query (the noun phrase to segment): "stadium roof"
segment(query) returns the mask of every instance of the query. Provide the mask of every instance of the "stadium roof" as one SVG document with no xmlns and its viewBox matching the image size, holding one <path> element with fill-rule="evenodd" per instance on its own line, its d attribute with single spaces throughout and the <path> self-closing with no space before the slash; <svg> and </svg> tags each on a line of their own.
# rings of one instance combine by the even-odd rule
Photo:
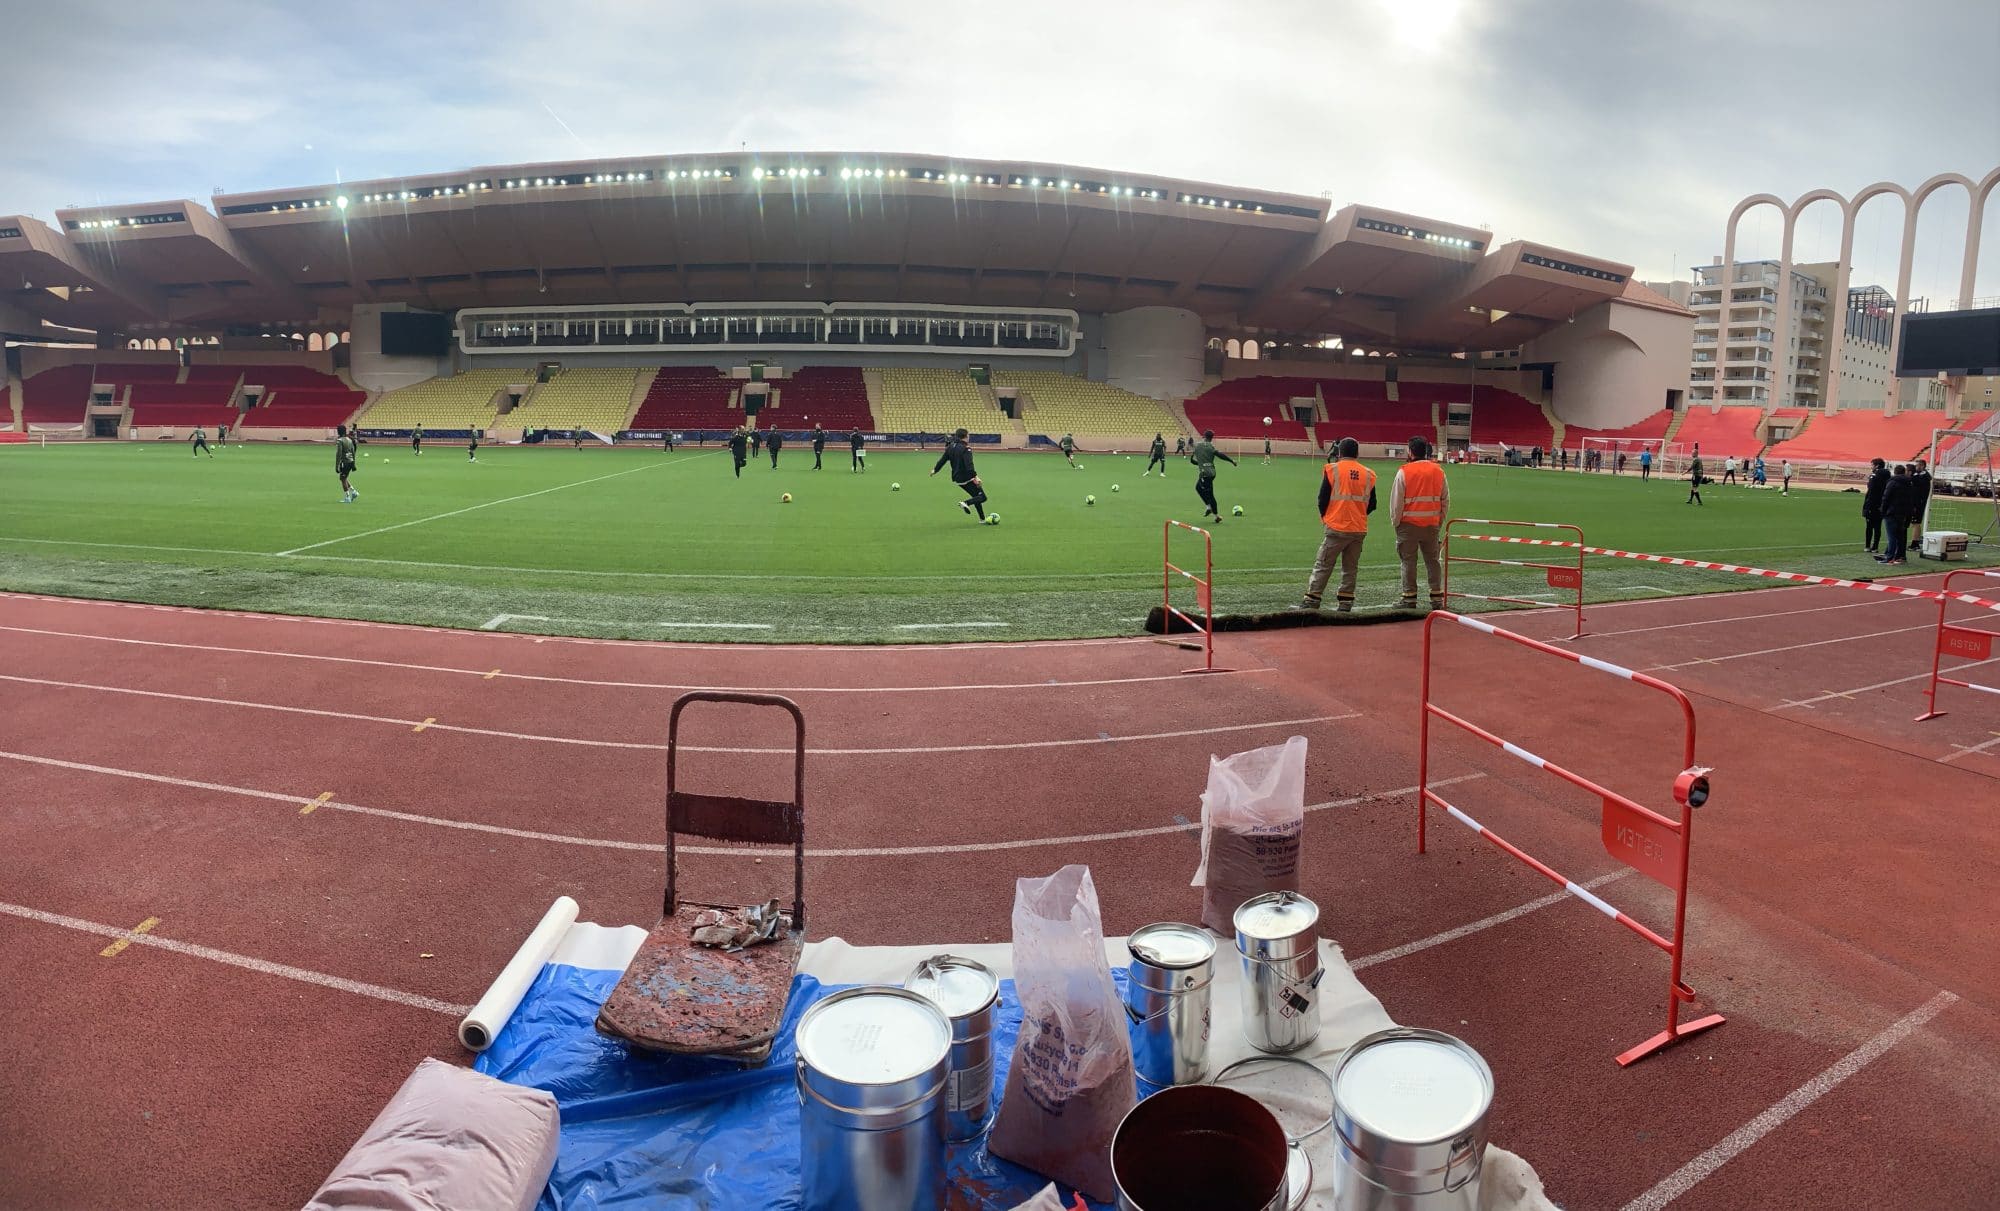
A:
<svg viewBox="0 0 2000 1211">
<path fill-rule="evenodd" d="M 1217 330 L 1433 349 L 1506 348 L 1628 290 L 1631 266 L 1519 240 L 1496 248 L 1485 229 L 1352 204 L 1336 212 L 1320 198 L 1074 166 L 868 153 L 737 154 L 488 167 L 402 178 L 214 196 L 211 209 L 187 200 L 61 210 L 54 227 L 28 217 L 0 218 L 0 304 L 50 326 L 130 333 L 340 321 L 360 302 L 430 307 L 807 300 L 1061 307 L 1096 313 L 1161 304 L 1191 309 Z"/>
</svg>

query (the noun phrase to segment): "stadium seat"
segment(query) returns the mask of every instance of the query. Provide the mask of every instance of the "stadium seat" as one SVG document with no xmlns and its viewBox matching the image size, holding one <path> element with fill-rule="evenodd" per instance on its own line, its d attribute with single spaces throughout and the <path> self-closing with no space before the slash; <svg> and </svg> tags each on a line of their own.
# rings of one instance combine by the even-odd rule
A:
<svg viewBox="0 0 2000 1211">
<path fill-rule="evenodd" d="M 1254 376 L 1225 381 L 1186 401 L 1185 407 L 1190 423 L 1198 430 L 1212 430 L 1221 438 L 1244 438 L 1270 436 L 1275 439 L 1303 441 L 1307 439 L 1306 427 L 1291 416 L 1289 399 L 1315 396 L 1320 379 L 1286 376 Z M 1274 422 L 1267 428 L 1261 421 L 1268 416 Z M 1375 390 L 1380 393 L 1381 383 L 1374 383 Z"/>
<path fill-rule="evenodd" d="M 259 406 L 244 413 L 241 423 L 244 428 L 295 428 L 330 429 L 351 419 L 366 400 L 366 393 L 342 386 L 337 388 L 281 387 L 270 390 L 261 400 Z"/>
<path fill-rule="evenodd" d="M 1758 427 L 1764 411 L 1756 406 L 1724 406 L 1718 414 L 1706 406 L 1695 406 L 1687 412 L 1675 440 L 1691 452 L 1698 444 L 1704 457 L 1728 456 L 1747 457 L 1756 455 L 1764 446 Z"/>
<path fill-rule="evenodd" d="M 1367 444 L 1400 444 L 1417 435 L 1435 441 L 1434 415 L 1436 402 L 1465 399 L 1467 390 L 1463 385 L 1432 383 L 1399 383 L 1397 400 L 1388 399 L 1386 383 L 1373 380 L 1327 379 L 1318 381 L 1327 417 L 1321 436 L 1329 441 L 1348 436 Z"/>
<path fill-rule="evenodd" d="M 609 435 L 623 430 L 640 371 L 635 367 L 621 368 L 570 368 L 562 370 L 549 381 L 533 389 L 529 398 L 507 417 L 509 425 L 535 429 L 584 430 Z"/>
<path fill-rule="evenodd" d="M 494 425 L 497 409 L 493 397 L 505 387 L 533 380 L 533 370 L 518 368 L 482 368 L 467 370 L 453 376 L 430 379 L 383 394 L 355 423 L 365 428 L 408 429 L 418 425 L 440 430 L 486 428 Z"/>
<path fill-rule="evenodd" d="M 817 423 L 830 430 L 874 429 L 864 374 L 858 367 L 799 367 L 778 383 L 779 409 L 767 423 L 789 429 L 803 429 Z"/>
<path fill-rule="evenodd" d="M 738 383 L 711 366 L 660 367 L 655 373 L 640 407 L 628 426 L 633 429 L 658 430 L 731 430 L 743 422 L 745 414 L 730 401 Z"/>
<path fill-rule="evenodd" d="M 1575 425 L 1565 425 L 1564 445 L 1572 449 L 1578 448 L 1583 439 L 1663 439 L 1675 415 L 1672 411 L 1663 409 L 1631 425 L 1615 429 L 1592 428 Z"/>
<path fill-rule="evenodd" d="M 1158 401 L 1123 389 L 1058 372 L 1046 371 L 996 371 L 992 377 L 994 385 L 1020 388 L 1028 394 L 1033 408 L 1022 417 L 1027 430 L 1054 438 L 1066 432 L 1127 437 L 1143 443 L 1157 433 L 1182 431 L 1178 420 Z"/>
<path fill-rule="evenodd" d="M 1774 444 L 1766 454 L 1767 460 L 1788 458 L 1796 462 L 1819 462 L 1864 464 L 1877 456 L 1893 462 L 1928 456 L 1934 429 L 1951 426 L 1942 412 L 1922 410 L 1906 411 L 1890 417 L 1876 411 L 1853 409 L 1830 415 L 1815 415 L 1795 438 Z"/>
<path fill-rule="evenodd" d="M 1476 444 L 1504 443 L 1515 446 L 1552 448 L 1554 443 L 1554 430 L 1547 416 L 1539 405 L 1512 391 L 1481 385 L 1471 394 L 1472 406 L 1470 440 Z"/>
<path fill-rule="evenodd" d="M 73 364 L 45 370 L 23 380 L 23 421 L 28 424 L 77 425 L 84 421 L 93 384 L 104 384 L 116 388 L 122 394 L 125 387 L 138 382 L 170 384 L 179 376 L 180 367 L 169 363 L 129 363 L 111 361 L 94 364 Z"/>
<path fill-rule="evenodd" d="M 204 383 L 141 382 L 132 385 L 129 392 L 130 422 L 133 426 L 187 428 L 235 423 L 240 412 L 232 402 L 236 383 L 215 381 Z"/>
<path fill-rule="evenodd" d="M 338 377 L 309 366 L 287 363 L 218 363 L 190 365 L 186 377 L 188 383 L 241 380 L 246 386 L 260 386 L 272 389 L 286 386 L 327 390 L 348 389 L 346 384 Z"/>
<path fill-rule="evenodd" d="M 11 389 L 5 382 L 0 382 L 0 430 L 14 429 L 13 404 L 11 394 Z"/>
<path fill-rule="evenodd" d="M 1011 422 L 987 401 L 969 375 L 962 371 L 923 367 L 895 367 L 881 369 L 880 428 L 887 433 L 947 433 L 960 426 L 974 432 L 996 432 L 1010 427 Z"/>
</svg>

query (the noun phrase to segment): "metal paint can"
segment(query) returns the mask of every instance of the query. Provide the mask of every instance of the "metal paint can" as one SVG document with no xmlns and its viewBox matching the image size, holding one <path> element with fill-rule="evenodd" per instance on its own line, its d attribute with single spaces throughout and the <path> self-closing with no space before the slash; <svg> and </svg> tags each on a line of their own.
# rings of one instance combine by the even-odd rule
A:
<svg viewBox="0 0 2000 1211">
<path fill-rule="evenodd" d="M 993 1108 L 994 1051 L 992 1034 L 998 1005 L 999 981 L 989 968 L 969 958 L 943 954 L 924 959 L 904 982 L 904 987 L 934 1002 L 950 1019 L 953 1039 L 944 1096 L 945 1138 L 952 1143 L 978 1138 L 989 1126 Z"/>
<path fill-rule="evenodd" d="M 1233 915 L 1236 943 L 1242 966 L 1241 990 L 1245 1028 L 1249 1043 L 1260 1051 L 1278 1053 L 1293 1052 L 1313 1042 L 1321 1027 L 1317 991 L 1323 972 L 1320 966 L 1316 928 L 1319 912 L 1316 903 L 1294 891 L 1264 893 L 1244 902 Z"/>
<path fill-rule="evenodd" d="M 1289 1147 L 1287 1179 L 1288 1200 L 1287 1211 L 1301 1211 L 1310 1196 L 1314 1170 L 1306 1145 L 1332 1125 L 1332 1077 L 1315 1063 L 1295 1056 L 1257 1055 L 1232 1063 L 1215 1076 L 1213 1084 L 1250 1095 L 1270 1110 L 1287 1136 Z"/>
<path fill-rule="evenodd" d="M 1128 1024 L 1137 1078 L 1152 1087 L 1197 1083 L 1206 1080 L 1211 1022 L 1211 991 L 1215 945 L 1212 936 L 1198 926 L 1178 923 L 1154 923 L 1135 931 L 1128 939 Z"/>
<path fill-rule="evenodd" d="M 1479 1204 L 1481 1168 L 1487 1141 L 1487 1119 L 1495 1087 L 1491 1070 L 1477 1051 L 1452 1036 L 1431 1030 L 1393 1028 L 1366 1035 L 1352 1046 L 1333 1071 L 1337 1159 L 1334 1180 L 1336 1211 L 1473 1211 Z"/>
<path fill-rule="evenodd" d="M 1284 1211 L 1288 1203 L 1288 1170 L 1291 1150 L 1278 1120 L 1263 1105 L 1247 1095 L 1223 1087 L 1197 1084 L 1166 1088 L 1139 1102 L 1120 1124 L 1111 1143 L 1111 1162 L 1119 1211 Z"/>
<path fill-rule="evenodd" d="M 864 986 L 838 991 L 808 1008 L 798 1022 L 796 1082 L 801 1108 L 801 1159 L 805 1211 L 936 1211 L 945 1199 L 945 1154 L 943 1102 L 952 1044 L 952 1025 L 942 1009 L 918 993 L 887 986 Z"/>
</svg>

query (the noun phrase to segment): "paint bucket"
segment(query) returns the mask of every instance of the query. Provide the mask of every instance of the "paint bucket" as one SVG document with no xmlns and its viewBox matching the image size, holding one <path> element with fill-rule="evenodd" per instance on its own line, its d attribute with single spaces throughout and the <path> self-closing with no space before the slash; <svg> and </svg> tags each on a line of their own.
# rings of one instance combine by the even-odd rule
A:
<svg viewBox="0 0 2000 1211">
<path fill-rule="evenodd" d="M 1479 1204 L 1480 1173 L 1487 1141 L 1487 1118 L 1495 1088 L 1490 1068 L 1476 1051 L 1453 1036 L 1425 1029 L 1393 1028 L 1366 1035 L 1351 1047 L 1334 1070 L 1334 1118 L 1337 1152 L 1334 1182 L 1336 1211 L 1473 1211 Z"/>
<path fill-rule="evenodd" d="M 1211 990 L 1215 944 L 1213 938 L 1198 926 L 1176 923 L 1153 923 L 1134 932 L 1128 939 L 1127 1014 L 1137 1079 L 1154 1087 L 1197 1083 L 1206 1079 L 1211 1019 Z"/>
<path fill-rule="evenodd" d="M 952 1043 L 952 1025 L 942 1009 L 918 993 L 886 986 L 864 986 L 838 991 L 808 1008 L 798 1023 L 796 1083 L 801 1109 L 803 1211 L 936 1211 L 945 1199 L 945 1142 L 943 1136 L 943 1100 Z"/>
<path fill-rule="evenodd" d="M 993 1105 L 994 1052 L 992 1035 L 998 1004 L 999 980 L 989 968 L 970 959 L 943 953 L 923 960 L 904 982 L 904 987 L 934 1002 L 951 1020 L 952 1044 L 943 1102 L 946 1140 L 953 1143 L 976 1139 L 990 1124 Z"/>
<path fill-rule="evenodd" d="M 1314 901 L 1289 890 L 1263 894 L 1246 901 L 1236 910 L 1233 920 L 1242 969 L 1241 993 L 1246 1034 L 1251 1045 L 1260 1051 L 1278 1053 L 1295 1051 L 1313 1042 L 1321 1029 L 1317 990 L 1322 975 L 1315 927 L 1320 913 Z"/>
<path fill-rule="evenodd" d="M 1287 1182 L 1288 1198 L 1287 1211 L 1301 1211 L 1310 1195 L 1314 1170 L 1307 1148 L 1311 1140 L 1330 1128 L 1333 1115 L 1332 1082 L 1330 1075 L 1316 1064 L 1300 1057 L 1258 1054 L 1230 1064 L 1215 1076 L 1212 1084 L 1252 1096 L 1274 1115 L 1286 1135 L 1289 1147 Z"/>
<path fill-rule="evenodd" d="M 1288 1148 L 1284 1132 L 1275 1117 L 1255 1099 L 1230 1089 L 1198 1084 L 1166 1088 L 1138 1103 L 1122 1120 L 1111 1143 L 1111 1161 L 1119 1211 L 1284 1211 L 1287 1204 Z"/>
</svg>

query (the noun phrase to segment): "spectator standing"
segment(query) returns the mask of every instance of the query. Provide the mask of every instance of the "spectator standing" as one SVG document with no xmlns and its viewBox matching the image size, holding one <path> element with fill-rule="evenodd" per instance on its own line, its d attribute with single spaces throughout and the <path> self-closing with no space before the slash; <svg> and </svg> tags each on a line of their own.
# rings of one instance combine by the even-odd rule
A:
<svg viewBox="0 0 2000 1211">
<path fill-rule="evenodd" d="M 1360 557 L 1367 534 L 1368 516 L 1376 507 L 1376 473 L 1358 460 L 1359 446 L 1354 438 L 1343 438 L 1338 446 L 1339 460 L 1324 467 L 1324 477 L 1319 490 L 1318 502 L 1325 535 L 1299 608 L 1318 610 L 1336 562 L 1340 562 L 1342 575 L 1337 594 L 1337 612 L 1352 612 Z"/>
<path fill-rule="evenodd" d="M 1911 473 L 1912 485 L 1912 496 L 1910 516 L 1910 524 L 1920 531 L 1932 491 L 1932 475 L 1925 458 L 1918 458 Z M 1921 533 L 1919 532 L 1917 541 L 1921 542 Z"/>
<path fill-rule="evenodd" d="M 1870 474 L 1863 494 L 1862 513 L 1865 525 L 1864 550 L 1875 553 L 1881 544 L 1884 501 L 1884 496 L 1891 477 L 1884 460 L 1878 457 L 1872 460 Z"/>
<path fill-rule="evenodd" d="M 1886 550 L 1875 558 L 1886 565 L 1901 565 L 1905 563 L 1909 527 L 1914 497 L 1914 488 L 1909 466 L 1898 463 L 1885 491 L 1883 501 L 1884 520 L 1887 528 Z"/>
<path fill-rule="evenodd" d="M 1738 463 L 1736 456 L 1731 455 L 1726 457 L 1725 464 L 1725 473 L 1721 482 L 1725 484 L 1738 483 L 1737 475 Z"/>
<path fill-rule="evenodd" d="M 1392 487 L 1391 516 L 1401 568 L 1399 608 L 1410 609 L 1416 606 L 1415 570 L 1417 557 L 1421 554 L 1425 567 L 1431 610 L 1445 609 L 1438 537 L 1449 508 L 1448 482 L 1441 466 L 1432 459 L 1428 441 L 1419 436 L 1408 441 L 1409 460 L 1396 473 Z"/>
</svg>

